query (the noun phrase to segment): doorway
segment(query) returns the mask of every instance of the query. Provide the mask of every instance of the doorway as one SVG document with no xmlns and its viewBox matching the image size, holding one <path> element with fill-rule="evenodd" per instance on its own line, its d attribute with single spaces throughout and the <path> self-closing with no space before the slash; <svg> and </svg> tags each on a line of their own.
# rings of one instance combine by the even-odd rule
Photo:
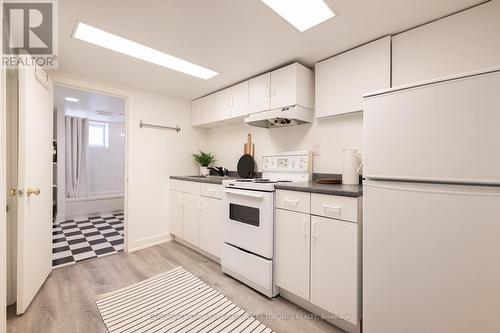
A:
<svg viewBox="0 0 500 333">
<path fill-rule="evenodd" d="M 53 267 L 58 268 L 86 260 L 124 251 L 125 213 L 125 166 L 126 144 L 126 102 L 124 98 L 62 85 L 56 85 L 54 91 L 54 126 L 53 141 L 55 153 L 53 163 L 54 173 L 53 200 Z"/>
</svg>

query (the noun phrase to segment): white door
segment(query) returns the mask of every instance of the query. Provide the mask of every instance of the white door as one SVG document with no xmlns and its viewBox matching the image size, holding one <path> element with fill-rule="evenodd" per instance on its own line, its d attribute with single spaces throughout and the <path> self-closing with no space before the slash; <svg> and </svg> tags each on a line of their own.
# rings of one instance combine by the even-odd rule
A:
<svg viewBox="0 0 500 333">
<path fill-rule="evenodd" d="M 170 190 L 170 199 L 169 197 L 170 205 L 170 229 L 172 234 L 178 237 L 183 238 L 183 193 L 178 191 Z"/>
<path fill-rule="evenodd" d="M 363 331 L 373 333 L 400 332 L 410 333 L 435 332 L 467 333 L 472 332 L 500 332 L 500 250 L 500 188 L 467 186 L 380 182 L 364 182 L 363 268 Z"/>
<path fill-rule="evenodd" d="M 386 89 L 390 87 L 391 63 L 391 37 L 386 37 L 318 63 L 315 66 L 315 105 L 316 117 L 325 117 L 354 112 L 363 110 L 363 95 L 376 90 Z"/>
<path fill-rule="evenodd" d="M 200 248 L 205 251 L 219 258 L 220 258 L 222 239 L 222 231 L 223 211 L 222 200 L 205 197 L 201 197 L 201 202 L 200 209 L 201 207 L 200 230 Z"/>
<path fill-rule="evenodd" d="M 187 193 L 183 193 L 183 213 L 184 217 L 183 222 L 183 240 L 184 240 L 196 246 L 199 246 L 200 208 L 200 196 L 195 194 Z"/>
<path fill-rule="evenodd" d="M 191 102 L 191 122 L 192 126 L 195 126 L 202 125 L 204 121 L 203 116 L 203 102 L 204 102 L 203 98 L 201 98 Z"/>
<path fill-rule="evenodd" d="M 207 110 L 205 121 L 207 123 L 211 123 L 231 118 L 230 117 L 231 88 L 227 88 L 216 93 L 212 95 L 213 101 L 213 107 Z"/>
<path fill-rule="evenodd" d="M 253 113 L 270 110 L 270 93 L 271 73 L 266 73 L 257 77 L 256 77 L 249 80 L 249 109 L 250 113 Z"/>
<path fill-rule="evenodd" d="M 311 287 L 310 302 L 357 325 L 358 323 L 358 237 L 357 224 L 333 219 L 312 216 L 311 229 Z M 399 331 L 386 331 L 390 333 Z"/>
<path fill-rule="evenodd" d="M 276 283 L 278 286 L 303 298 L 309 301 L 309 282 L 310 260 L 310 215 L 306 214 L 279 209 L 276 209 L 276 226 L 275 249 Z"/>
<path fill-rule="evenodd" d="M 52 268 L 52 183 L 53 179 L 52 168 L 53 88 L 52 82 L 41 69 L 37 69 L 40 79 L 44 84 L 37 81 L 35 67 L 27 67 L 19 69 L 19 132 L 18 187 L 23 193 L 18 196 L 18 229 L 17 252 L 17 314 L 23 314 L 50 273 Z"/>
<path fill-rule="evenodd" d="M 245 81 L 230 88 L 231 92 L 231 99 L 230 104 L 231 118 L 241 117 L 249 114 L 249 81 Z"/>
<path fill-rule="evenodd" d="M 275 109 L 297 104 L 297 95 L 298 65 L 299 64 L 295 63 L 290 65 L 276 70 L 271 73 L 271 109 Z"/>
</svg>

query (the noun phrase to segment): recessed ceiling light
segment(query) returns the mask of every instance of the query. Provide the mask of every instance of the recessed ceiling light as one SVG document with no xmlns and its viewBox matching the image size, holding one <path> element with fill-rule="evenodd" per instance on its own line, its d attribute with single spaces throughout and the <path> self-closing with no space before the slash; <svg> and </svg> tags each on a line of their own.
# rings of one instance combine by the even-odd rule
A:
<svg viewBox="0 0 500 333">
<path fill-rule="evenodd" d="M 298 30 L 303 32 L 335 16 L 335 14 L 323 0 L 260 0 Z"/>
<path fill-rule="evenodd" d="M 72 97 L 66 97 L 65 100 L 69 102 L 79 102 L 79 99 Z"/>
<path fill-rule="evenodd" d="M 177 71 L 203 79 L 209 79 L 219 74 L 214 71 L 170 55 L 124 38 L 80 22 L 76 26 L 73 35 L 74 38 L 84 41 L 124 54 L 152 63 Z"/>
</svg>

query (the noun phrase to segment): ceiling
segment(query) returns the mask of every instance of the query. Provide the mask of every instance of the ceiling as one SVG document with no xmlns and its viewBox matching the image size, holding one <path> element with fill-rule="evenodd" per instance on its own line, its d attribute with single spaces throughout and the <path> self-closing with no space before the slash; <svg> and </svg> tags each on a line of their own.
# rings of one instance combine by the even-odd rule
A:
<svg viewBox="0 0 500 333">
<path fill-rule="evenodd" d="M 89 78 L 156 92 L 187 99 L 193 99 L 296 60 L 312 68 L 315 62 L 382 36 L 398 32 L 482 2 L 482 0 L 326 0 L 339 15 L 301 34 L 258 0 L 83 0 L 59 0 L 59 70 Z M 71 38 L 71 34 L 78 20 L 219 72 L 218 76 L 208 80 L 204 80 L 192 77 Z"/>
<path fill-rule="evenodd" d="M 64 110 L 65 115 L 87 118 L 97 121 L 114 122 L 125 122 L 125 100 L 121 98 L 106 95 L 62 86 L 56 86 L 54 92 L 54 101 L 55 107 L 59 110 Z M 80 101 L 77 102 L 70 102 L 65 100 L 66 97 L 76 98 Z"/>
</svg>

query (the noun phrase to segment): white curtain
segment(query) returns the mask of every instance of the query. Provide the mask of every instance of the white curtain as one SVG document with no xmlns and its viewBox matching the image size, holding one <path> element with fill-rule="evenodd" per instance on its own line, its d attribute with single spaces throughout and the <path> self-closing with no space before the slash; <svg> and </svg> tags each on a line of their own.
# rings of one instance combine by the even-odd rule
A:
<svg viewBox="0 0 500 333">
<path fill-rule="evenodd" d="M 75 117 L 65 116 L 65 132 L 66 144 L 65 151 L 66 155 L 65 162 L 65 170 L 66 196 L 69 198 L 86 197 L 90 195 L 90 185 L 88 159 L 89 123 L 88 119 Z"/>
</svg>

